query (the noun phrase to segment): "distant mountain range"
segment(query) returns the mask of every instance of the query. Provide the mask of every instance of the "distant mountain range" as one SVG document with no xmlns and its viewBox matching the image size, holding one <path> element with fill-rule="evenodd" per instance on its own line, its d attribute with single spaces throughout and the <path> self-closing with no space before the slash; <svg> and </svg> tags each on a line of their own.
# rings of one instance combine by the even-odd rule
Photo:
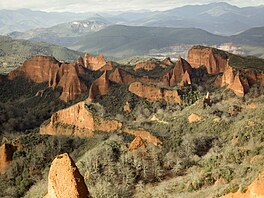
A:
<svg viewBox="0 0 264 198">
<path fill-rule="evenodd" d="M 21 32 L 37 28 L 50 27 L 58 24 L 67 22 L 75 20 L 83 20 L 94 15 L 91 14 L 85 13 L 55 12 L 54 12 L 33 11 L 29 9 L 20 9 L 18 10 L 0 10 L 0 34 L 4 35 L 15 31 L 19 31 Z"/>
<path fill-rule="evenodd" d="M 72 21 L 89 20 L 93 19 L 95 16 L 105 20 L 112 24 L 119 24 L 133 26 L 164 27 L 191 28 L 200 28 L 215 34 L 228 35 L 233 35 L 254 27 L 264 26 L 264 14 L 264 6 L 254 7 L 247 7 L 241 8 L 225 3 L 210 3 L 212 4 L 198 5 L 190 5 L 165 11 L 123 11 L 117 13 L 107 12 L 95 14 L 96 13 L 75 13 L 63 12 L 59 13 L 53 12 L 50 13 L 41 11 L 32 11 L 27 9 L 13 10 L 0 10 L 0 34 L 7 34 L 16 31 L 24 32 L 30 29 L 49 27 L 63 23 Z"/>
<path fill-rule="evenodd" d="M 222 3 L 214 3 L 203 5 L 190 5 L 186 6 L 165 11 L 150 13 L 146 16 L 130 21 L 130 25 L 156 26 L 161 27 L 191 27 L 200 28 L 215 34 L 229 35 L 236 34 L 240 32 L 244 31 L 253 27 L 264 26 L 264 20 L 259 20 L 264 18 L 264 6 L 254 7 L 248 7 L 240 8 L 226 3 L 220 2 Z"/>
<path fill-rule="evenodd" d="M 28 39 L 32 41 L 47 42 L 68 47 L 69 48 L 80 51 L 86 51 L 95 54 L 102 53 L 108 56 L 123 57 L 148 54 L 152 50 L 158 50 L 169 47 L 180 45 L 193 45 L 197 44 L 212 45 L 219 45 L 230 42 L 240 45 L 247 45 L 264 47 L 264 27 L 254 28 L 233 36 L 219 36 L 198 28 L 178 28 L 156 27 L 131 26 L 119 25 L 109 25 L 109 23 L 101 21 L 94 21 L 89 23 L 85 29 L 83 25 L 89 22 L 72 22 L 59 25 L 49 28 L 45 28 L 33 30 L 22 33 L 13 33 L 9 35 L 16 39 Z M 263 52 L 256 54 L 262 56 Z M 75 24 L 77 24 L 77 29 Z"/>
</svg>

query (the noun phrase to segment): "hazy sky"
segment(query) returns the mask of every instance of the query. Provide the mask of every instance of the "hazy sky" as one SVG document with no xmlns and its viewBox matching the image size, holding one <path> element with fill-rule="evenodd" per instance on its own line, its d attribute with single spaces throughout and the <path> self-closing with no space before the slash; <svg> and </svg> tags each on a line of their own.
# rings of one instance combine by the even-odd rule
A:
<svg viewBox="0 0 264 198">
<path fill-rule="evenodd" d="M 57 11 L 85 12 L 94 11 L 98 12 L 99 11 L 109 11 L 132 10 L 146 9 L 155 10 L 162 10 L 169 9 L 182 6 L 189 4 L 204 4 L 214 2 L 226 2 L 240 7 L 264 5 L 264 0 L 218 0 L 220 1 L 214 0 L 0 0 L 0 9 L 10 9 L 29 8 L 34 10 Z"/>
</svg>

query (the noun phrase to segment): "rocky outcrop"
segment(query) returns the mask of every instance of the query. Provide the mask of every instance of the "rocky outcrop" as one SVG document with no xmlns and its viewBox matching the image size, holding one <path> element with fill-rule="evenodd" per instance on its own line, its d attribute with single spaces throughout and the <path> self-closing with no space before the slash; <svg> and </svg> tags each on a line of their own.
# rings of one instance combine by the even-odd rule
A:
<svg viewBox="0 0 264 198">
<path fill-rule="evenodd" d="M 30 59 L 25 61 L 22 66 L 8 74 L 8 78 L 11 80 L 18 76 L 24 75 L 25 76 L 31 80 L 37 83 L 41 83 L 47 81 L 49 81 L 51 77 L 55 76 L 55 75 L 59 68 L 61 64 L 60 62 L 53 57 L 47 56 L 35 56 Z"/>
<path fill-rule="evenodd" d="M 232 90 L 237 96 L 243 97 L 249 90 L 249 86 L 246 79 L 245 80 L 241 80 L 240 73 L 238 72 L 234 78 L 234 79 L 233 83 L 228 86 L 228 88 Z"/>
<path fill-rule="evenodd" d="M 144 142 L 141 137 L 137 136 L 130 144 L 128 150 L 129 148 L 129 152 L 130 151 L 141 149 L 145 149 L 146 147 Z"/>
<path fill-rule="evenodd" d="M 110 132 L 119 128 L 123 125 L 117 121 L 104 118 L 96 115 L 90 110 L 86 106 L 85 102 L 81 102 L 67 108 L 59 111 L 53 114 L 50 119 L 49 123 L 45 123 L 41 125 L 40 130 L 40 134 L 61 135 L 72 135 L 76 136 L 87 137 L 92 136 L 94 131 L 101 131 Z"/>
<path fill-rule="evenodd" d="M 172 104 L 181 103 L 181 100 L 178 94 L 177 90 L 171 90 L 161 89 L 153 86 L 142 84 L 144 83 L 138 82 L 133 82 L 135 83 L 131 83 L 129 87 L 129 91 L 139 96 L 140 97 L 153 101 L 157 101 L 162 100 L 166 101 L 168 103 Z"/>
<path fill-rule="evenodd" d="M 114 63 L 112 61 L 108 61 L 100 70 L 101 71 L 112 71 L 114 68 Z"/>
<path fill-rule="evenodd" d="M 235 193 L 230 193 L 222 197 L 223 198 L 263 198 L 264 196 L 264 172 L 263 172 L 259 174 L 258 178 L 249 185 L 245 193 L 238 191 Z"/>
<path fill-rule="evenodd" d="M 101 54 L 97 55 L 99 56 L 94 57 L 87 53 L 86 52 L 84 59 L 84 61 L 85 67 L 89 69 L 89 70 L 96 71 L 101 69 L 106 63 L 104 56 Z"/>
<path fill-rule="evenodd" d="M 128 73 L 124 70 L 117 68 L 109 75 L 109 80 L 116 83 L 121 84 L 128 84 L 136 81 L 136 77 Z"/>
<path fill-rule="evenodd" d="M 47 198 L 89 198 L 90 196 L 89 192 L 85 183 L 83 177 L 80 173 L 74 162 L 71 158 L 67 153 L 63 153 L 65 154 L 58 155 L 53 161 L 51 165 L 48 177 L 48 194 L 44 197 Z"/>
<path fill-rule="evenodd" d="M 231 85 L 234 81 L 235 75 L 234 77 L 234 72 L 232 67 L 228 66 L 224 72 L 221 80 L 221 87 Z"/>
<path fill-rule="evenodd" d="M 189 50 L 187 60 L 193 68 L 198 68 L 202 66 L 205 66 L 209 74 L 217 74 L 221 72 L 225 71 L 225 70 L 227 66 L 228 58 L 225 52 L 210 47 L 198 46 L 194 46 Z"/>
<path fill-rule="evenodd" d="M 152 135 L 151 134 L 151 133 L 145 130 L 140 128 L 141 129 L 130 129 L 126 127 L 126 128 L 123 129 L 123 132 L 133 135 L 147 141 L 148 142 L 154 144 L 155 146 L 160 145 L 163 143 L 156 137 Z M 139 141 L 138 139 L 137 141 Z"/>
<path fill-rule="evenodd" d="M 198 122 L 202 120 L 202 117 L 196 114 L 192 113 L 188 118 L 189 123 L 191 123 Z"/>
<path fill-rule="evenodd" d="M 8 144 L 3 144 L 0 148 L 0 174 L 3 174 L 9 166 L 12 160 L 13 154 L 16 150 L 16 147 L 12 146 L 14 145 Z"/>
<path fill-rule="evenodd" d="M 191 84 L 191 78 L 190 76 L 192 72 L 192 68 L 191 67 L 187 61 L 183 59 L 182 59 L 179 55 L 178 60 L 173 68 L 167 73 L 163 76 L 163 80 L 164 86 L 174 86 L 178 85 Z"/>
<path fill-rule="evenodd" d="M 95 97 L 99 95 L 99 96 L 106 95 L 108 93 L 110 86 L 110 84 L 107 74 L 106 70 L 102 75 L 103 76 L 101 76 L 93 82 L 89 90 L 89 94 L 88 99 L 89 101 L 93 101 L 95 98 Z"/>
<path fill-rule="evenodd" d="M 62 64 L 60 68 L 58 70 L 53 78 L 54 79 L 50 79 L 49 83 L 53 88 L 57 87 L 61 87 L 62 88 L 62 92 L 60 96 L 60 99 L 66 102 L 70 101 L 75 99 L 87 90 L 87 89 L 86 85 L 80 80 L 79 75 L 84 73 L 84 69 L 76 64 Z"/>
<path fill-rule="evenodd" d="M 249 90 L 249 82 L 247 77 L 242 77 L 241 73 L 240 71 L 236 72 L 234 70 L 232 67 L 228 66 L 226 70 L 224 72 L 219 82 L 216 83 L 216 86 L 221 85 L 221 87 L 226 86 L 230 89 L 238 96 L 243 97 Z M 246 76 L 245 72 L 242 76 Z"/>
<path fill-rule="evenodd" d="M 8 74 L 9 81 L 19 76 L 24 76 L 33 81 L 39 83 L 48 82 L 49 87 L 53 88 L 60 87 L 62 88 L 62 93 L 60 99 L 66 102 L 75 99 L 82 93 L 87 90 L 87 88 L 84 83 L 80 80 L 79 75 L 85 73 L 84 69 L 81 65 L 76 63 L 70 64 L 61 63 L 53 57 L 41 56 L 36 56 L 32 58 L 24 62 L 24 63 L 21 67 L 14 71 Z"/>
</svg>

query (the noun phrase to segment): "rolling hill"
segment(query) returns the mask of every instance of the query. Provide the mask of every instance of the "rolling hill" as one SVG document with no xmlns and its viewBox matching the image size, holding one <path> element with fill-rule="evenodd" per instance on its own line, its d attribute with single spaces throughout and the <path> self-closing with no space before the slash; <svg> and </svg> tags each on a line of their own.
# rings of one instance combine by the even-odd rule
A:
<svg viewBox="0 0 264 198">
<path fill-rule="evenodd" d="M 35 55 L 41 54 L 42 55 L 48 55 L 55 56 L 57 59 L 62 60 L 69 61 L 74 60 L 84 54 L 81 52 L 79 52 L 68 49 L 64 47 L 59 46 L 46 43 L 34 43 L 29 41 L 23 40 L 15 40 L 9 37 L 5 36 L 0 36 L 0 73 L 7 73 L 21 65 L 25 60 Z"/>
<path fill-rule="evenodd" d="M 140 55 L 144 54 L 148 54 L 150 50 L 155 49 L 159 49 L 179 44 L 218 44 L 229 40 L 225 37 L 214 35 L 210 33 L 200 29 L 192 28 L 180 28 L 148 27 L 128 26 L 118 25 L 114 25 L 92 34 L 88 34 L 80 39 L 74 46 L 68 46 L 71 48 L 77 50 L 84 51 L 88 51 L 92 53 L 103 53 L 109 56 L 119 57 L 126 56 Z"/>
</svg>

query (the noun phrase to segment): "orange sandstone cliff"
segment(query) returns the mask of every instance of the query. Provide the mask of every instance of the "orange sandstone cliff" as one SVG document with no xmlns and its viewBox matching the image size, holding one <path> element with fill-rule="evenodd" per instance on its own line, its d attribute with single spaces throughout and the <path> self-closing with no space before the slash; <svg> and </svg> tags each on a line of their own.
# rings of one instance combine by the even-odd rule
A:
<svg viewBox="0 0 264 198">
<path fill-rule="evenodd" d="M 71 158 L 67 153 L 63 153 L 65 154 L 58 155 L 53 161 L 51 165 L 48 177 L 48 194 L 44 197 L 47 198 L 86 198 L 90 197 L 90 195 L 86 185 L 83 177 L 80 173 L 74 162 Z"/>
<path fill-rule="evenodd" d="M 24 76 L 33 81 L 39 83 L 48 82 L 49 87 L 54 87 L 52 88 L 61 87 L 62 89 L 62 93 L 60 99 L 66 102 L 75 99 L 82 93 L 87 90 L 87 88 L 84 83 L 80 80 L 79 75 L 85 73 L 83 66 L 76 63 L 68 64 L 63 64 L 58 61 L 53 57 L 43 56 L 36 56 L 24 62 L 23 65 L 16 70 L 9 73 L 8 75 L 9 81 L 19 76 Z"/>
<path fill-rule="evenodd" d="M 205 66 L 209 74 L 217 74 L 226 70 L 227 64 L 228 61 L 226 55 L 225 57 L 223 53 L 221 53 L 221 50 L 217 50 L 210 47 L 198 46 L 194 46 L 189 50 L 187 60 L 193 68 L 198 68 L 202 66 Z"/>
<path fill-rule="evenodd" d="M 129 148 L 129 151 L 137 150 L 138 149 L 142 149 L 146 148 L 145 144 L 142 139 L 141 137 L 137 136 L 130 144 L 128 150 Z"/>
<path fill-rule="evenodd" d="M 107 74 L 106 70 L 100 77 L 93 82 L 89 90 L 89 94 L 88 99 L 91 101 L 93 101 L 96 96 L 98 95 L 102 96 L 100 95 L 106 95 L 108 93 L 110 86 L 110 84 Z"/>
<path fill-rule="evenodd" d="M 106 63 L 104 56 L 101 54 L 97 55 L 99 56 L 94 57 L 87 53 L 86 52 L 84 59 L 84 61 L 85 67 L 93 71 L 96 71 L 101 69 Z"/>
<path fill-rule="evenodd" d="M 238 191 L 235 193 L 230 193 L 222 197 L 223 198 L 263 198 L 264 196 L 264 172 L 263 172 L 259 174 L 258 178 L 249 185 L 245 193 Z"/>
<path fill-rule="evenodd" d="M 123 125 L 117 121 L 108 119 L 94 115 L 92 111 L 87 108 L 85 102 L 79 102 L 79 103 L 57 112 L 52 115 L 49 123 L 45 123 L 41 125 L 40 130 L 40 134 L 61 135 L 73 135 L 77 136 L 86 137 L 92 136 L 94 131 L 101 131 L 110 132 L 119 128 Z"/>
<path fill-rule="evenodd" d="M 138 82 L 133 82 L 135 83 L 131 83 L 129 87 L 129 91 L 139 96 L 140 97 L 145 98 L 152 101 L 158 101 L 163 100 L 171 104 L 181 103 L 181 100 L 179 95 L 178 94 L 177 90 L 171 90 L 161 89 L 153 86 L 142 84 L 144 83 Z"/>
<path fill-rule="evenodd" d="M 9 144 L 3 144 L 0 148 L 0 174 L 4 173 L 9 166 L 12 160 L 13 154 L 14 153 L 16 149 L 13 145 Z"/>
</svg>

